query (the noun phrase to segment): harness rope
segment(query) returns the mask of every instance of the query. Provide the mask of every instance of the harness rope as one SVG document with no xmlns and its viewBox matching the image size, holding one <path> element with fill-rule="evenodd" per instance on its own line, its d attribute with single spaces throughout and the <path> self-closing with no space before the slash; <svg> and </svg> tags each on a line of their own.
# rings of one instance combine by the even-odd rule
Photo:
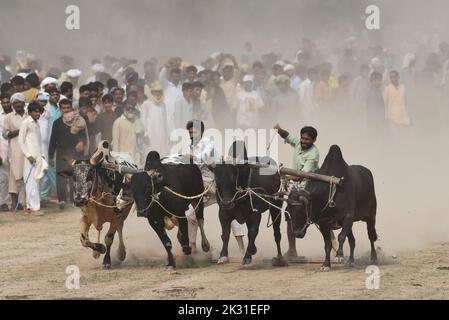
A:
<svg viewBox="0 0 449 320">
<path fill-rule="evenodd" d="M 116 198 L 112 193 L 102 192 L 100 197 L 97 201 L 93 193 L 95 188 L 98 183 L 97 178 L 97 170 L 94 170 L 94 177 L 92 186 L 90 192 L 90 196 L 88 200 L 90 202 L 92 202 L 99 206 L 106 208 L 113 209 L 122 209 L 116 205 L 107 205 L 100 202 L 98 201 L 102 199 L 107 195 L 111 195 Z M 129 200 L 123 204 L 123 208 L 134 202 L 133 200 Z M 115 178 L 115 172 L 113 172 L 114 176 Z"/>
<path fill-rule="evenodd" d="M 209 192 L 212 186 L 212 185 L 215 181 L 214 179 L 205 190 L 201 193 L 197 195 L 193 196 L 187 196 L 180 194 L 166 186 L 163 188 L 167 191 L 179 197 L 187 200 L 191 200 L 196 199 L 202 197 Z"/>
<path fill-rule="evenodd" d="M 321 211 L 321 213 L 322 213 L 329 208 L 334 208 L 336 205 L 334 201 L 334 197 L 337 190 L 337 186 L 333 181 L 333 177 L 334 179 L 333 175 L 330 180 L 328 201 Z"/>
<path fill-rule="evenodd" d="M 176 196 L 186 200 L 191 200 L 195 199 L 200 198 L 200 199 L 197 204 L 194 208 L 195 213 L 204 196 L 205 195 L 209 192 L 215 180 L 215 178 L 202 193 L 194 196 L 187 196 L 180 194 L 166 186 L 163 189 L 171 193 Z M 187 217 L 183 216 L 178 216 L 171 212 L 162 205 L 158 200 L 159 196 L 162 192 L 163 191 L 156 193 L 151 194 L 150 196 L 151 200 L 148 206 L 143 210 L 141 211 L 145 211 L 149 209 L 153 203 L 155 203 L 159 205 L 165 212 L 177 218 L 182 219 L 187 219 Z M 151 178 L 152 190 L 154 190 L 154 183 L 152 179 Z"/>
</svg>

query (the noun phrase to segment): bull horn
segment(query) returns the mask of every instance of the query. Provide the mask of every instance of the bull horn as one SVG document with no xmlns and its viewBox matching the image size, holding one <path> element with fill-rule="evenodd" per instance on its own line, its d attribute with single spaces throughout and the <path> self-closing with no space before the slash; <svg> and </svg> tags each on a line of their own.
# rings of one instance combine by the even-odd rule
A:
<svg viewBox="0 0 449 320">
<path fill-rule="evenodd" d="M 66 161 L 68 165 L 72 167 L 75 165 L 76 160 L 68 156 L 63 155 L 62 157 L 61 155 L 61 159 L 65 161 L 65 163 Z"/>
<path fill-rule="evenodd" d="M 161 182 L 162 181 L 162 177 L 161 173 L 156 170 L 152 169 L 148 171 L 146 171 L 149 177 L 152 179 L 156 178 L 158 182 Z"/>
<path fill-rule="evenodd" d="M 98 151 L 98 147 L 97 149 L 94 153 L 90 159 L 90 163 L 91 165 L 95 165 L 99 163 L 102 159 L 103 161 L 104 156 L 103 152 L 99 150 Z"/>
</svg>

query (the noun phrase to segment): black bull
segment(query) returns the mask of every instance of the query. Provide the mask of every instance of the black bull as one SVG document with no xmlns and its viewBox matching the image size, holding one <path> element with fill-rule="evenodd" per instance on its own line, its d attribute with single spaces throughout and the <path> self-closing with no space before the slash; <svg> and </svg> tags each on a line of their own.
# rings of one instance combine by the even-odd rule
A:
<svg viewBox="0 0 449 320">
<path fill-rule="evenodd" d="M 197 165 L 191 164 L 162 164 L 158 153 L 152 150 L 147 157 L 145 166 L 145 170 L 153 170 L 160 174 L 160 181 L 155 181 L 145 172 L 134 174 L 131 180 L 131 188 L 137 208 L 138 216 L 146 216 L 150 225 L 157 234 L 167 252 L 168 258 L 168 267 L 175 267 L 175 263 L 173 255 L 171 251 L 172 247 L 172 243 L 165 230 L 165 219 L 170 218 L 177 217 L 178 228 L 179 227 L 177 236 L 185 255 L 191 255 L 191 247 L 189 246 L 188 229 L 188 223 L 186 219 L 185 213 L 191 203 L 196 210 L 195 214 L 203 234 L 203 226 L 204 220 L 203 216 L 204 204 L 202 198 L 188 199 L 180 197 L 166 190 L 164 187 L 168 187 L 177 193 L 189 197 L 193 197 L 202 194 L 204 189 L 201 173 Z M 209 251 L 210 247 L 208 241 L 203 237 L 202 247 L 204 251 Z"/>
<path fill-rule="evenodd" d="M 375 227 L 377 203 L 374 188 L 374 182 L 372 174 L 368 169 L 362 166 L 354 165 L 349 166 L 344 160 L 340 148 L 333 144 L 321 167 L 316 173 L 331 176 L 344 177 L 343 185 L 337 187 L 333 200 L 329 184 L 318 181 L 308 181 L 305 190 L 294 190 L 289 194 L 289 199 L 293 204 L 289 204 L 286 209 L 291 215 L 293 232 L 297 238 L 303 238 L 309 225 L 317 224 L 323 236 L 325 244 L 325 258 L 322 268 L 323 272 L 330 270 L 330 254 L 332 246 L 331 237 L 331 229 L 342 229 L 338 237 L 337 261 L 343 261 L 343 245 L 347 237 L 350 247 L 350 255 L 347 264 L 351 266 L 354 262 L 355 239 L 352 230 L 353 223 L 357 221 L 365 221 L 367 225 L 368 236 L 371 243 L 371 257 L 372 263 L 377 263 L 377 256 L 374 243 L 377 239 L 377 235 Z"/>
<path fill-rule="evenodd" d="M 253 255 L 257 253 L 257 248 L 255 243 L 259 230 L 261 219 L 261 214 L 269 209 L 273 225 L 274 236 L 277 247 L 277 256 L 272 262 L 279 265 L 285 265 L 282 255 L 280 243 L 281 239 L 280 225 L 281 219 L 281 213 L 279 208 L 282 207 L 282 201 L 264 197 L 265 201 L 260 198 L 252 192 L 246 193 L 250 189 L 262 195 L 273 195 L 279 191 L 281 182 L 279 174 L 275 171 L 269 172 L 265 169 L 251 167 L 250 162 L 258 163 L 259 158 L 252 158 L 247 160 L 245 147 L 242 159 L 244 159 L 243 163 L 227 163 L 223 161 L 215 164 L 211 168 L 215 175 L 216 184 L 217 200 L 219 207 L 219 218 L 222 229 L 222 249 L 220 254 L 219 263 L 225 263 L 229 261 L 228 254 L 228 246 L 231 226 L 231 222 L 235 219 L 240 223 L 246 223 L 248 231 L 248 246 L 242 262 L 243 265 L 251 263 Z M 261 161 L 266 164 L 274 164 L 274 160 L 266 158 Z M 236 144 L 233 145 L 232 157 L 236 160 Z M 266 202 L 269 201 L 272 205 Z"/>
</svg>

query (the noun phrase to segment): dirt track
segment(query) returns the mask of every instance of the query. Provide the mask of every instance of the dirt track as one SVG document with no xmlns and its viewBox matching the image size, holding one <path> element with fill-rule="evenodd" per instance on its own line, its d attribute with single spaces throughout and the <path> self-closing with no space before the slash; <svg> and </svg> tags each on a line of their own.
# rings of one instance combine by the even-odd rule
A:
<svg viewBox="0 0 449 320">
<path fill-rule="evenodd" d="M 79 209 L 71 209 L 61 214 L 53 209 L 45 217 L 28 217 L 20 215 L 14 219 L 6 214 L 0 215 L 0 299 L 48 299 L 71 298 L 120 299 L 428 299 L 449 299 L 449 244 L 436 244 L 420 251 L 401 252 L 396 259 L 386 256 L 380 257 L 380 290 L 367 290 L 365 284 L 366 275 L 363 256 L 356 255 L 357 267 L 350 269 L 334 264 L 332 272 L 324 273 L 318 271 L 319 264 L 292 264 L 285 268 L 274 268 L 268 259 L 257 258 L 250 267 L 242 268 L 237 257 L 233 258 L 231 264 L 218 266 L 211 262 L 211 255 L 199 254 L 195 256 L 196 268 L 185 268 L 185 258 L 177 254 L 178 269 L 174 274 L 165 270 L 165 257 L 160 250 L 157 254 L 151 253 L 151 247 L 161 247 L 160 242 L 148 243 L 144 238 L 138 249 L 132 247 L 139 242 L 128 240 L 134 236 L 125 226 L 125 242 L 127 246 L 127 258 L 122 265 L 114 264 L 112 270 L 104 271 L 101 267 L 101 260 L 93 260 L 90 249 L 82 248 L 79 241 Z M 65 271 L 68 265 L 78 265 L 81 273 L 79 290 L 66 290 L 65 283 L 67 275 Z M 132 215 L 129 223 L 147 228 L 145 220 Z M 322 257 L 318 255 L 310 258 L 318 262 Z M 180 246 L 173 240 L 175 248 Z M 154 233 L 148 227 L 148 234 Z"/>
</svg>

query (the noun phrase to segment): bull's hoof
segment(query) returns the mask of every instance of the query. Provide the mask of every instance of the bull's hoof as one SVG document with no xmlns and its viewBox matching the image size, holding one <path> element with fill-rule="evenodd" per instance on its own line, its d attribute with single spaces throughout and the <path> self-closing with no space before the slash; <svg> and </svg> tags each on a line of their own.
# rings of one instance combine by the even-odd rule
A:
<svg viewBox="0 0 449 320">
<path fill-rule="evenodd" d="M 378 265 L 378 259 L 376 258 L 371 258 L 370 263 L 372 265 Z"/>
<path fill-rule="evenodd" d="M 94 243 L 93 250 L 97 251 L 101 254 L 107 253 L 106 252 L 106 248 L 103 244 L 99 243 L 96 243 L 95 245 Z"/>
<path fill-rule="evenodd" d="M 345 265 L 347 268 L 354 268 L 355 266 L 355 262 L 352 260 L 348 260 Z"/>
<path fill-rule="evenodd" d="M 284 257 L 280 256 L 278 257 L 273 257 L 272 260 L 272 266 L 277 267 L 283 267 L 288 266 L 288 262 L 287 261 Z"/>
<path fill-rule="evenodd" d="M 203 252 L 209 252 L 210 248 L 210 245 L 208 241 L 207 240 L 203 240 L 202 243 L 202 248 Z"/>
<path fill-rule="evenodd" d="M 110 263 L 107 263 L 103 264 L 103 269 L 105 270 L 109 270 L 111 268 L 111 264 Z"/>
<path fill-rule="evenodd" d="M 344 261 L 344 257 L 342 256 L 339 256 L 335 257 L 335 263 L 340 264 L 342 264 Z"/>
<path fill-rule="evenodd" d="M 184 254 L 187 255 L 191 255 L 192 253 L 192 248 L 189 246 L 183 246 L 182 249 Z"/>
<path fill-rule="evenodd" d="M 295 250 L 291 250 L 289 249 L 284 255 L 283 257 L 289 262 L 295 263 L 297 262 L 301 262 L 300 260 L 304 257 L 299 257 L 297 251 Z"/>
<path fill-rule="evenodd" d="M 126 258 L 126 251 L 124 250 L 120 251 L 119 250 L 118 256 L 119 257 L 117 257 L 119 261 L 124 261 Z"/>
<path fill-rule="evenodd" d="M 98 259 L 100 257 L 101 253 L 97 251 L 92 251 L 92 254 L 94 259 Z"/>
<path fill-rule="evenodd" d="M 242 265 L 250 265 L 252 262 L 252 258 L 250 257 L 244 257 L 242 261 Z"/>
<path fill-rule="evenodd" d="M 142 212 L 139 212 L 137 209 L 137 213 L 136 216 L 139 217 L 148 217 L 147 213 L 146 211 Z"/>
<path fill-rule="evenodd" d="M 220 257 L 217 262 L 217 264 L 228 264 L 229 262 L 229 258 L 225 256 L 224 257 Z"/>
<path fill-rule="evenodd" d="M 167 266 L 166 268 L 166 272 L 171 275 L 179 275 L 182 274 L 178 272 L 175 267 L 171 266 Z"/>
<path fill-rule="evenodd" d="M 330 266 L 324 266 L 324 265 L 320 267 L 319 271 L 322 272 L 329 272 L 331 270 Z"/>
</svg>

